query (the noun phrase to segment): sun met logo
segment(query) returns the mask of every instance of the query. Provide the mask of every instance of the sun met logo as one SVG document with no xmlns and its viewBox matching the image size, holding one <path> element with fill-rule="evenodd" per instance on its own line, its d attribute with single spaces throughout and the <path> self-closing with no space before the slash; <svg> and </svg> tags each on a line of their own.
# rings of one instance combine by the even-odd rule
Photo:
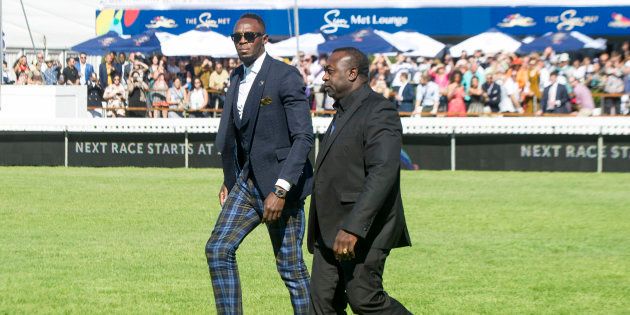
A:
<svg viewBox="0 0 630 315">
<path fill-rule="evenodd" d="M 557 29 L 560 31 L 570 31 L 577 27 L 582 27 L 588 24 L 595 23 L 599 20 L 599 16 L 595 15 L 589 16 L 577 17 L 577 11 L 573 9 L 563 11 L 559 16 L 545 16 L 545 23 L 557 23 Z"/>
<path fill-rule="evenodd" d="M 221 25 L 229 25 L 231 20 L 229 17 L 225 18 L 213 18 L 212 13 L 208 12 L 202 12 L 198 18 L 185 18 L 185 23 L 188 25 L 195 25 L 195 28 L 200 29 L 206 29 L 217 28 Z"/>
<path fill-rule="evenodd" d="M 323 17 L 325 24 L 320 27 L 320 29 L 323 33 L 328 34 L 336 33 L 339 28 L 350 28 L 347 19 L 339 18 L 340 14 L 340 10 L 334 9 L 325 13 Z"/>
</svg>

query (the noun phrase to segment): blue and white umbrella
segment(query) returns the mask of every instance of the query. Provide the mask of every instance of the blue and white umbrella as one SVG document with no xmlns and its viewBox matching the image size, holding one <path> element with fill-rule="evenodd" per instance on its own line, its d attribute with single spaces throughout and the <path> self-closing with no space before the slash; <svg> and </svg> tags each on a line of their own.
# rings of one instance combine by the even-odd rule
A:
<svg viewBox="0 0 630 315">
<path fill-rule="evenodd" d="M 110 49 L 117 52 L 128 52 L 126 53 L 135 52 L 148 53 L 157 52 L 161 52 L 161 46 L 160 37 L 163 37 L 163 35 L 158 37 L 155 30 L 148 30 L 146 32 L 132 36 L 130 38 L 119 40 L 110 46 Z"/>
<path fill-rule="evenodd" d="M 544 51 L 547 47 L 551 47 L 554 51 L 559 53 L 577 51 L 583 49 L 594 49 L 601 50 L 606 48 L 606 41 L 602 39 L 593 39 L 576 31 L 568 33 L 567 32 L 547 33 L 540 37 L 535 39 L 529 43 L 522 45 L 517 52 L 524 54 L 539 51 Z"/>
<path fill-rule="evenodd" d="M 333 39 L 329 40 L 321 44 L 319 44 L 317 49 L 320 54 L 325 53 L 329 54 L 335 49 L 343 47 L 354 47 L 367 54 L 398 52 L 399 50 L 396 46 L 377 34 L 371 29 L 364 29 Z"/>
<path fill-rule="evenodd" d="M 116 32 L 111 31 L 105 34 L 88 40 L 76 45 L 71 48 L 73 51 L 80 52 L 84 52 L 91 55 L 100 55 L 112 50 L 111 46 L 117 42 L 123 40 Z"/>
</svg>

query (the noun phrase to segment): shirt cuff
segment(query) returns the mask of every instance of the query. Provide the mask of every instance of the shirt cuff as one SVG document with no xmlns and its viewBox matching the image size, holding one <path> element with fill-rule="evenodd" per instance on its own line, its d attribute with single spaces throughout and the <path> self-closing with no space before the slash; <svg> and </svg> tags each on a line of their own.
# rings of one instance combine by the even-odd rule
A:
<svg viewBox="0 0 630 315">
<path fill-rule="evenodd" d="M 278 179 L 275 185 L 278 186 L 287 191 L 289 191 L 291 187 L 291 184 L 287 181 L 283 179 Z"/>
</svg>

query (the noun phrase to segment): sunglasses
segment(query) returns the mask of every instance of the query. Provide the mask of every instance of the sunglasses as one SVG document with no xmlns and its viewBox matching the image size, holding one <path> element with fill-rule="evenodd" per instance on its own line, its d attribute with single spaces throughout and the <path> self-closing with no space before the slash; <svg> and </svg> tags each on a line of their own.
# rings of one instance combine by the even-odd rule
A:
<svg viewBox="0 0 630 315">
<path fill-rule="evenodd" d="M 230 35 L 231 39 L 236 43 L 240 42 L 243 37 L 246 41 L 250 43 L 254 42 L 257 38 L 265 35 L 265 34 L 258 32 L 242 32 L 240 33 L 234 33 Z"/>
</svg>

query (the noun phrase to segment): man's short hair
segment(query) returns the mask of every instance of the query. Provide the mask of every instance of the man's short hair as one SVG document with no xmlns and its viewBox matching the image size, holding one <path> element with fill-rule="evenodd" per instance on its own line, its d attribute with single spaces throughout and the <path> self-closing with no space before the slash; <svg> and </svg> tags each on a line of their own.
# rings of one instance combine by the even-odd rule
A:
<svg viewBox="0 0 630 315">
<path fill-rule="evenodd" d="M 358 69 L 358 75 L 363 77 L 366 81 L 369 77 L 369 61 L 366 55 L 358 49 L 353 47 L 341 47 L 343 48 L 338 48 L 333 51 L 333 53 L 341 52 L 347 54 L 350 58 L 350 67 Z"/>
<path fill-rule="evenodd" d="M 246 13 L 242 15 L 241 15 L 239 19 L 239 20 L 247 18 L 248 19 L 253 19 L 255 20 L 261 25 L 263 34 L 264 33 L 266 33 L 266 26 L 264 21 L 260 15 L 253 13 Z"/>
<path fill-rule="evenodd" d="M 401 72 L 400 77 L 401 78 L 405 77 L 403 78 L 407 79 L 409 78 L 409 74 L 406 72 Z"/>
<path fill-rule="evenodd" d="M 560 73 L 556 70 L 553 71 L 549 74 L 552 76 L 558 76 L 559 74 Z"/>
<path fill-rule="evenodd" d="M 66 59 L 66 63 L 70 63 L 70 60 L 74 58 L 71 57 L 67 57 Z"/>
</svg>

